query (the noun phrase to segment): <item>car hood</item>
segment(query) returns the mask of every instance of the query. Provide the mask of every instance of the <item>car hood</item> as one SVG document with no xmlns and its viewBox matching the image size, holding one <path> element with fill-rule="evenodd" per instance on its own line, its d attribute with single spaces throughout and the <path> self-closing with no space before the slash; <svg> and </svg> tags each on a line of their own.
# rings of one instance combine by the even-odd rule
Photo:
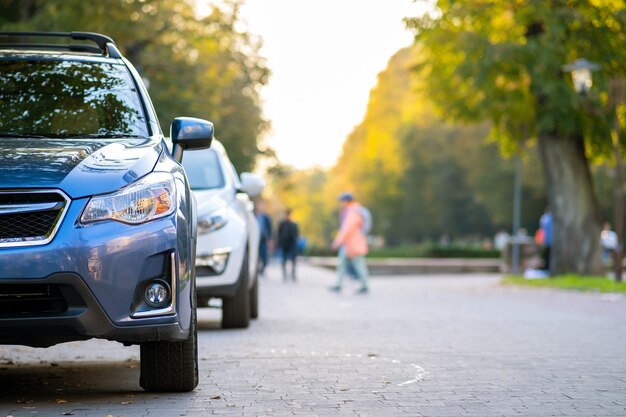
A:
<svg viewBox="0 0 626 417">
<path fill-rule="evenodd" d="M 197 190 L 193 190 L 193 192 L 197 201 L 197 211 L 198 219 L 202 219 L 209 216 L 221 208 L 226 207 L 229 203 L 229 196 L 232 196 L 233 191 L 226 188 L 218 188 L 220 189 Z"/>
<path fill-rule="evenodd" d="M 162 150 L 161 141 L 154 139 L 38 139 L 4 139 L 0 140 L 0 188 L 18 189 L 25 188 L 59 188 L 72 198 L 77 198 L 114 191 L 130 183 L 152 171 Z"/>
</svg>

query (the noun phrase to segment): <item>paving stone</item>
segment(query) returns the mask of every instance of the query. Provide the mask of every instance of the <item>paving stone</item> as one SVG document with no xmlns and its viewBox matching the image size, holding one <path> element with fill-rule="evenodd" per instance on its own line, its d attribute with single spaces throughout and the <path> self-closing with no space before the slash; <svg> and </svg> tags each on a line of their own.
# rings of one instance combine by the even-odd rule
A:
<svg viewBox="0 0 626 417">
<path fill-rule="evenodd" d="M 298 283 L 282 283 L 278 267 L 272 265 L 261 283 L 261 313 L 248 330 L 219 330 L 220 310 L 204 309 L 199 311 L 200 386 L 190 394 L 147 394 L 138 387 L 138 348 L 102 341 L 77 342 L 44 349 L 0 345 L 0 416 L 59 416 L 68 411 L 77 416 L 169 417 L 184 416 L 409 416 L 422 417 L 471 416 L 489 417 L 514 416 L 626 416 L 626 330 L 626 299 L 610 300 L 600 295 L 503 287 L 495 275 L 470 275 L 373 277 L 368 296 L 352 295 L 358 284 L 349 281 L 341 295 L 326 291 L 335 279 L 332 272 L 302 265 Z"/>
</svg>

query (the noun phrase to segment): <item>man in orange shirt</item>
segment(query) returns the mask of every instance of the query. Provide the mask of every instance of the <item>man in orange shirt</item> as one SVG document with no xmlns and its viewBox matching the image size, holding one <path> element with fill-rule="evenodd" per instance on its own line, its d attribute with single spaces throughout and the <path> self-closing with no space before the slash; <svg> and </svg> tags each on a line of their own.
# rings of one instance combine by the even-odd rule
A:
<svg viewBox="0 0 626 417">
<path fill-rule="evenodd" d="M 338 250 L 338 265 L 337 269 L 338 279 L 336 285 L 330 288 L 331 291 L 340 292 L 342 288 L 343 280 L 348 268 L 348 264 L 351 263 L 361 283 L 361 287 L 356 294 L 364 294 L 368 293 L 368 278 L 369 274 L 365 259 L 368 249 L 367 237 L 364 231 L 365 221 L 363 214 L 363 207 L 355 201 L 351 193 L 344 193 L 338 198 L 342 207 L 340 229 L 334 241 L 332 246 L 334 250 Z"/>
</svg>

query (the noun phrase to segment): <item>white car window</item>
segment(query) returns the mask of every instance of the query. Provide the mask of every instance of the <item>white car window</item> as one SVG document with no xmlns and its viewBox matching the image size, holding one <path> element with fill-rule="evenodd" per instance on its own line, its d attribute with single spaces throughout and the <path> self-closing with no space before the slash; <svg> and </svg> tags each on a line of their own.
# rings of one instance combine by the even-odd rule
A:
<svg viewBox="0 0 626 417">
<path fill-rule="evenodd" d="M 190 151 L 185 153 L 182 164 L 187 174 L 191 189 L 195 190 L 219 188 L 223 188 L 225 183 L 218 157 L 214 151 L 210 149 L 206 151 Z"/>
</svg>

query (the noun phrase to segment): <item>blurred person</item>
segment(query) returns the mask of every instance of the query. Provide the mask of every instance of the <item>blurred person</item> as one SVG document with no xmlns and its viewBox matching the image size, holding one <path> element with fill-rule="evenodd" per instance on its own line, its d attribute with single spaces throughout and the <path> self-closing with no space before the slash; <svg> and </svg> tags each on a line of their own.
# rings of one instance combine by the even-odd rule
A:
<svg viewBox="0 0 626 417">
<path fill-rule="evenodd" d="M 369 292 L 368 283 L 368 279 L 369 273 L 365 259 L 365 256 L 368 252 L 368 247 L 367 238 L 365 232 L 365 223 L 367 220 L 363 213 L 362 206 L 355 201 L 351 193 L 343 193 L 339 198 L 341 206 L 341 218 L 339 231 L 333 242 L 332 249 L 338 251 L 337 284 L 329 289 L 332 291 L 340 292 L 342 288 L 344 276 L 346 275 L 350 264 L 354 269 L 354 271 L 361 282 L 361 286 L 356 294 L 365 294 Z"/>
<path fill-rule="evenodd" d="M 603 251 L 603 261 L 606 265 L 610 263 L 611 255 L 614 254 L 618 246 L 618 237 L 616 232 L 611 229 L 611 225 L 607 222 L 608 223 L 604 223 L 601 233 L 601 243 Z"/>
<path fill-rule="evenodd" d="M 265 269 L 268 263 L 269 252 L 271 248 L 272 238 L 272 223 L 270 217 L 267 215 L 264 201 L 260 200 L 255 204 L 255 213 L 260 229 L 259 254 L 259 273 L 262 277 L 265 273 Z"/>
<path fill-rule="evenodd" d="M 297 242 L 296 246 L 298 255 L 304 255 L 304 253 L 306 249 L 308 244 L 307 239 L 305 236 L 299 236 Z"/>
<path fill-rule="evenodd" d="M 539 222 L 540 228 L 543 232 L 544 258 L 544 270 L 550 271 L 551 248 L 553 240 L 553 221 L 551 211 L 547 208 L 544 213 L 540 218 Z"/>
<path fill-rule="evenodd" d="M 292 281 L 296 282 L 296 269 L 297 249 L 297 245 L 299 234 L 299 229 L 297 224 L 292 220 L 290 208 L 285 213 L 285 218 L 279 223 L 278 230 L 278 243 L 277 245 L 281 251 L 282 259 L 282 264 L 283 280 L 287 281 L 288 277 L 287 270 L 287 261 L 291 261 L 292 265 L 291 272 Z"/>
</svg>

